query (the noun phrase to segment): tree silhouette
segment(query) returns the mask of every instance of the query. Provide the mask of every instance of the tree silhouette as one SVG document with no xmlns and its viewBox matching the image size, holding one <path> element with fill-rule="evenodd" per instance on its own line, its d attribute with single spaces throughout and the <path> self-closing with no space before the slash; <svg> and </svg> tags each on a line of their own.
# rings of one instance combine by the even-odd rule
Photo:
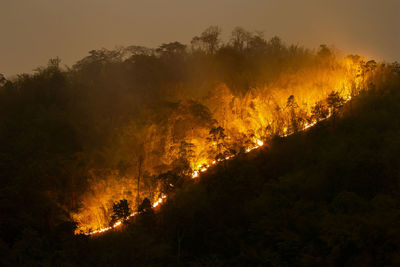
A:
<svg viewBox="0 0 400 267">
<path fill-rule="evenodd" d="M 193 47 L 197 47 L 199 46 L 205 48 L 207 53 L 212 54 L 214 54 L 217 50 L 221 41 L 220 38 L 221 32 L 221 28 L 217 26 L 210 26 L 204 31 L 203 31 L 199 37 L 197 36 L 193 38 L 191 42 Z"/>
<path fill-rule="evenodd" d="M 240 27 L 237 27 L 232 31 L 230 41 L 235 49 L 242 51 L 247 47 L 251 39 L 251 34 L 247 31 Z"/>
<path fill-rule="evenodd" d="M 329 112 L 328 108 L 324 105 L 322 101 L 318 101 L 315 106 L 312 108 L 311 112 L 312 114 L 311 119 L 317 121 L 317 122 L 321 120 L 326 118 L 329 114 Z"/>
<path fill-rule="evenodd" d="M 332 115 L 335 115 L 340 108 L 344 105 L 345 101 L 339 94 L 338 92 L 333 91 L 328 95 L 327 102 L 328 106 Z"/>
<path fill-rule="evenodd" d="M 118 221 L 121 220 L 125 223 L 127 219 L 131 213 L 131 211 L 127 200 L 125 199 L 120 200 L 120 201 L 113 204 L 113 213 L 111 217 L 112 218 L 110 224 L 113 225 Z"/>
<path fill-rule="evenodd" d="M 299 130 L 301 122 L 302 122 L 302 118 L 298 116 L 297 111 L 297 110 L 299 107 L 295 99 L 294 95 L 290 95 L 287 100 L 286 108 L 289 110 L 289 118 L 290 122 L 289 127 L 290 128 L 289 132 L 295 132 Z"/>
<path fill-rule="evenodd" d="M 220 126 L 211 128 L 209 133 L 209 137 L 207 137 L 207 140 L 211 143 L 210 146 L 211 150 L 216 152 L 216 160 L 221 160 L 225 158 L 223 149 L 225 148 L 225 138 L 226 136 L 224 132 L 225 130 L 223 127 Z"/>
<path fill-rule="evenodd" d="M 138 212 L 145 212 L 151 210 L 152 208 L 150 200 L 148 198 L 144 198 L 142 202 L 139 206 L 138 208 Z"/>
<path fill-rule="evenodd" d="M 400 63 L 396 61 L 397 62 L 395 62 L 391 64 L 391 68 L 393 71 L 394 72 L 398 74 L 399 76 L 400 74 Z"/>
<path fill-rule="evenodd" d="M 181 141 L 180 146 L 179 144 L 179 149 L 178 154 L 179 158 L 187 160 L 190 160 L 194 158 L 194 147 L 195 147 L 193 143 L 188 142 L 184 141 Z"/>
<path fill-rule="evenodd" d="M 184 45 L 178 42 L 170 42 L 172 43 L 162 44 L 158 49 L 157 47 L 156 52 L 160 53 L 163 56 L 167 56 L 180 55 L 184 53 L 185 53 L 186 45 Z"/>
<path fill-rule="evenodd" d="M 366 64 L 362 66 L 365 72 L 371 72 L 376 69 L 377 65 L 378 64 L 374 61 L 376 60 L 369 60 L 369 61 L 365 63 Z"/>
<path fill-rule="evenodd" d="M 0 73 L 0 86 L 4 86 L 2 85 L 6 84 L 7 81 L 3 74 Z"/>
</svg>

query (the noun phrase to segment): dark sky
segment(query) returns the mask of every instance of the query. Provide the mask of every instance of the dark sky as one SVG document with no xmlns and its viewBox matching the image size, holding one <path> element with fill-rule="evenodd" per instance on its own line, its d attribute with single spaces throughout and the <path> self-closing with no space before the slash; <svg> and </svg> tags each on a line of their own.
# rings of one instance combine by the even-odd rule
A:
<svg viewBox="0 0 400 267">
<path fill-rule="evenodd" d="M 189 0 L 0 0 L 0 72 L 9 75 L 24 72 L 31 72 L 35 67 L 46 64 L 49 58 L 59 56 L 65 64 L 70 65 L 87 54 L 89 50 L 105 47 L 111 49 L 118 45 L 129 45 L 134 44 L 154 47 L 164 42 L 177 41 L 189 43 L 192 37 L 211 25 L 218 25 L 222 27 L 225 38 L 236 25 L 254 31 L 264 31 L 266 38 L 277 34 L 287 43 L 294 43 L 314 48 L 323 43 L 334 46 L 347 53 L 357 53 L 380 60 L 393 61 L 400 61 L 400 0 L 199 0 L 195 1 Z"/>
</svg>

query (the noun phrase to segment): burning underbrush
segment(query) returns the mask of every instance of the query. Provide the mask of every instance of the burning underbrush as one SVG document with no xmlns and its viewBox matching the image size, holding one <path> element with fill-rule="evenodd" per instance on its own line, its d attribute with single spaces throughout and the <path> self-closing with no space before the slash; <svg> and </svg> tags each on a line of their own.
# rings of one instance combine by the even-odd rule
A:
<svg viewBox="0 0 400 267">
<path fill-rule="evenodd" d="M 152 118 L 139 130 L 129 125 L 115 135 L 121 140 L 120 149 L 125 150 L 120 154 L 130 155 L 123 161 L 128 163 L 124 171 L 110 170 L 101 174 L 92 173 L 93 181 L 90 182 L 90 190 L 82 196 L 80 209 L 72 216 L 78 223 L 77 233 L 98 233 L 120 226 L 121 220 L 110 225 L 113 202 L 122 199 L 126 199 L 133 211 L 130 216 L 134 216 L 142 200 L 149 199 L 154 207 L 160 205 L 183 177 L 197 178 L 211 166 L 221 161 L 228 160 L 240 153 L 246 153 L 258 148 L 275 135 L 284 136 L 306 129 L 327 118 L 336 114 L 343 105 L 365 88 L 365 82 L 374 69 L 366 71 L 363 61 L 347 58 L 342 60 L 337 60 L 328 67 L 316 67 L 283 75 L 273 84 L 260 88 L 252 88 L 243 95 L 234 95 L 226 84 L 220 83 L 206 96 L 199 100 L 184 100 L 173 103 L 166 104 L 161 108 L 162 112 Z"/>
</svg>

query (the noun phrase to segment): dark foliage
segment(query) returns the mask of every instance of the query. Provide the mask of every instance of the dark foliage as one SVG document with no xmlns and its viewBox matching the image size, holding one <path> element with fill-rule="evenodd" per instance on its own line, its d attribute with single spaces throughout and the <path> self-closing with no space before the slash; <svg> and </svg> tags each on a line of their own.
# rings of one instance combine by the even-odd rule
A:
<svg viewBox="0 0 400 267">
<path fill-rule="evenodd" d="M 393 115 L 399 113 L 400 87 L 387 87 L 377 91 L 366 92 L 348 104 L 336 118 L 322 122 L 312 129 L 284 138 L 276 137 L 268 148 L 241 156 L 229 162 L 227 167 L 217 166 L 209 170 L 198 182 L 187 184 L 176 192 L 155 216 L 152 228 L 138 222 L 130 224 L 126 230 L 105 235 L 86 243 L 82 249 L 103 248 L 108 258 L 98 258 L 97 253 L 85 255 L 90 261 L 100 265 L 115 261 L 120 264 L 135 263 L 141 265 L 174 265 L 178 263 L 197 266 L 254 266 L 396 266 L 400 264 L 400 233 L 398 226 L 400 222 L 399 182 L 400 164 L 398 156 L 400 149 L 400 117 Z M 135 256 L 129 256 L 123 252 L 129 248 L 136 250 Z M 112 241 L 121 244 L 116 249 L 109 246 Z"/>
<path fill-rule="evenodd" d="M 68 214 L 80 208 L 79 198 L 89 187 L 89 170 L 99 167 L 125 171 L 130 168 L 124 160 L 132 151 L 122 154 L 113 150 L 118 131 L 134 118 L 137 125 L 145 125 L 149 120 L 167 124 L 166 113 L 186 105 L 184 113 L 210 129 L 209 141 L 217 143 L 217 159 L 236 154 L 224 146 L 225 135 L 223 127 L 216 127 L 208 109 L 195 101 L 181 102 L 173 97 L 177 87 L 190 98 L 204 97 L 203 88 L 210 88 L 221 81 L 229 85 L 235 95 L 242 95 L 250 88 L 273 83 L 289 66 L 296 68 L 311 61 L 328 62 L 334 55 L 323 45 L 315 58 L 309 51 L 283 45 L 279 38 L 275 37 L 268 41 L 237 28 L 232 36 L 231 45 L 221 45 L 219 27 L 211 27 L 193 40 L 191 54 L 185 45 L 175 42 L 162 45 L 156 50 L 133 46 L 121 51 L 96 50 L 66 71 L 60 70 L 59 59 L 50 60 L 48 67 L 38 69 L 33 75 L 21 75 L 10 82 L 0 75 L 0 266 L 143 266 L 174 266 L 178 264 L 203 266 L 400 266 L 400 116 L 400 68 L 398 62 L 391 65 L 392 76 L 377 77 L 379 84 L 370 83 L 369 89 L 344 106 L 344 100 L 335 92 L 329 95 L 327 103 L 318 103 L 312 114 L 320 123 L 304 132 L 299 132 L 286 138 L 274 137 L 266 148 L 246 154 L 239 152 L 236 158 L 213 167 L 197 181 L 188 181 L 188 162 L 193 144 L 181 141 L 173 170 L 158 176 L 164 193 L 169 193 L 167 203 L 154 213 L 149 199 L 143 201 L 139 215 L 122 227 L 103 235 L 95 236 L 73 235 L 76 225 Z M 286 108 L 292 110 L 293 130 L 301 128 L 297 106 L 294 95 L 288 99 Z M 123 200 L 115 205 L 114 220 L 125 219 L 130 213 L 128 202 Z M 379 68 L 375 61 L 370 61 L 363 65 L 363 76 Z M 325 121 L 330 111 L 336 116 Z M 146 175 L 139 172 L 138 180 Z"/>
<path fill-rule="evenodd" d="M 113 204 L 113 208 L 112 221 L 111 219 L 110 225 L 114 225 L 114 223 L 120 220 L 124 221 L 125 222 L 131 213 L 131 211 L 127 200 L 125 199 L 124 199 Z"/>
</svg>

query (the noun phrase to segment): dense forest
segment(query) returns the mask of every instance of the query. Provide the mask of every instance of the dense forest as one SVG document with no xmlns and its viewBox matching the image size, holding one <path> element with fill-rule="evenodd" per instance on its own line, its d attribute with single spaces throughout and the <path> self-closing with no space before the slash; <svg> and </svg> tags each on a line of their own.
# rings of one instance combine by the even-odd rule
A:
<svg viewBox="0 0 400 267">
<path fill-rule="evenodd" d="M 37 68 L 33 74 L 22 74 L 10 79 L 0 76 L 0 258 L 2 265 L 46 266 L 81 265 L 95 266 L 160 265 L 230 266 L 235 265 L 312 266 L 395 266 L 400 264 L 399 199 L 400 106 L 400 64 L 378 63 L 356 55 L 342 56 L 324 44 L 313 51 L 296 45 L 286 45 L 277 37 L 266 39 L 261 33 L 252 33 L 238 27 L 233 30 L 228 41 L 222 42 L 220 28 L 212 25 L 186 45 L 178 42 L 165 43 L 156 48 L 134 46 L 95 50 L 71 67 L 63 66 L 58 58 L 50 59 L 47 66 Z M 102 234 L 88 235 L 117 222 L 119 227 Z"/>
</svg>

